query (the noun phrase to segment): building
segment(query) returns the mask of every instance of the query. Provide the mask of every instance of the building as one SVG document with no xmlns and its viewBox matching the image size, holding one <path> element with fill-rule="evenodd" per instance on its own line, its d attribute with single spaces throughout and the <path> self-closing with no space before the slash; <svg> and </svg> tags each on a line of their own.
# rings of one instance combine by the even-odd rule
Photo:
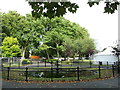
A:
<svg viewBox="0 0 120 90">
<path fill-rule="evenodd" d="M 116 57 L 115 53 L 111 52 L 115 50 L 111 47 L 108 47 L 107 49 L 102 52 L 98 53 L 94 55 L 93 56 L 93 64 L 99 64 L 99 62 L 102 62 L 102 64 L 107 64 L 108 61 L 108 64 L 115 64 L 113 63 L 118 61 L 117 55 Z"/>
</svg>

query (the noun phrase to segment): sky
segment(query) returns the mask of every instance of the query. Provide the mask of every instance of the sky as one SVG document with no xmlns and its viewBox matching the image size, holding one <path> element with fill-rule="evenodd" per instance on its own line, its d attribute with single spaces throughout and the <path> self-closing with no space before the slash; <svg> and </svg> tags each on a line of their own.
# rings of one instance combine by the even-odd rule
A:
<svg viewBox="0 0 120 90">
<path fill-rule="evenodd" d="M 90 35 L 90 37 L 94 39 L 95 41 L 96 47 L 98 50 L 102 50 L 103 48 L 107 48 L 106 47 L 115 45 L 116 40 L 118 40 L 118 11 L 117 11 L 113 14 L 102 13 L 104 12 L 104 6 L 105 6 L 103 2 L 100 3 L 100 5 L 96 5 L 92 7 L 89 7 L 89 5 L 87 3 L 88 0 L 70 0 L 73 2 L 77 3 L 79 6 L 79 8 L 75 14 L 73 14 L 69 12 L 65 15 L 64 16 L 64 17 L 72 22 L 76 22 L 77 23 L 82 27 L 86 28 L 88 31 Z M 0 6 L 1 12 L 6 12 L 6 13 L 10 10 L 14 10 L 21 14 L 21 15 L 25 15 L 27 13 L 31 13 L 31 9 L 32 10 L 28 3 L 24 0 L 1 0 Z"/>
</svg>

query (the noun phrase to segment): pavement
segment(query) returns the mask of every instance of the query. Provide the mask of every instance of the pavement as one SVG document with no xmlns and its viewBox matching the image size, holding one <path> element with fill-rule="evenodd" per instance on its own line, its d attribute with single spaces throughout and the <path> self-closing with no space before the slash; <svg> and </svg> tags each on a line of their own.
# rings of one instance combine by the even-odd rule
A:
<svg viewBox="0 0 120 90">
<path fill-rule="evenodd" d="M 111 78 L 113 79 L 99 80 L 92 81 L 84 82 L 86 81 L 82 82 L 75 82 L 65 83 L 64 82 L 62 83 L 57 82 L 59 83 L 56 82 L 48 83 L 49 82 L 45 83 L 46 82 L 42 83 L 39 83 L 35 82 L 37 83 L 33 82 L 35 83 L 20 82 L 12 81 L 2 80 L 2 86 L 3 90 L 5 88 L 10 88 L 8 89 L 13 88 L 119 88 L 120 90 L 118 83 L 119 85 L 119 83 L 118 79 L 120 78 Z"/>
</svg>

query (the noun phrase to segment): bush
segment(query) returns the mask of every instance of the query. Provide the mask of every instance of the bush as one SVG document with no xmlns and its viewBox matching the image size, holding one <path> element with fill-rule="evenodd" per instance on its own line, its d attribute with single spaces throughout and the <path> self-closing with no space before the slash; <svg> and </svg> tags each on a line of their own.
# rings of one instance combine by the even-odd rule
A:
<svg viewBox="0 0 120 90">
<path fill-rule="evenodd" d="M 46 59 L 46 62 L 52 62 L 50 61 L 55 62 L 58 60 L 56 59 Z M 44 61 L 45 63 L 45 60 L 41 60 Z"/>
<path fill-rule="evenodd" d="M 30 64 L 31 63 L 30 60 L 26 59 L 23 59 L 22 62 L 22 64 Z"/>
</svg>

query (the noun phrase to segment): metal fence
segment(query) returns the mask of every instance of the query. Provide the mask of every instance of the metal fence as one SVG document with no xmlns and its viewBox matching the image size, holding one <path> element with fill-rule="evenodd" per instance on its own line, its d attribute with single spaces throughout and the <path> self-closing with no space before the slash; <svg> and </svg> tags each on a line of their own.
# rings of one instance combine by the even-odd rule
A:
<svg viewBox="0 0 120 90">
<path fill-rule="evenodd" d="M 23 68 L 16 68 L 18 69 L 7 67 L 8 68 L 3 68 L 2 73 L 2 78 L 5 79 L 9 80 L 24 81 L 73 81 L 86 80 L 95 79 L 102 78 L 106 78 L 113 77 L 118 75 L 118 67 L 114 65 L 110 66 L 112 67 L 106 68 L 108 67 L 104 68 L 106 67 L 103 68 L 102 66 L 98 66 L 98 67 L 93 69 L 91 68 L 88 69 L 84 68 L 77 67 L 75 68 L 62 68 L 58 67 L 58 68 L 53 67 L 47 68 L 49 67 L 44 68 L 40 67 L 36 67 L 28 68 L 29 67 Z"/>
</svg>

